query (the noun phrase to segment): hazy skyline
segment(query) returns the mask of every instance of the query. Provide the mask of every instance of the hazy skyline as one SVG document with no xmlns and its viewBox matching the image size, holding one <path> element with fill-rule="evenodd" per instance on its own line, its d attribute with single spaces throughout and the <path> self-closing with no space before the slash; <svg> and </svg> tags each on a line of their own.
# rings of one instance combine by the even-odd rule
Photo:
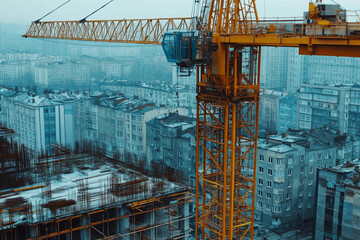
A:
<svg viewBox="0 0 360 240">
<path fill-rule="evenodd" d="M 187 17 L 191 16 L 192 7 L 194 0 L 134 0 L 130 1 L 116 0 L 105 8 L 88 19 L 100 19 L 147 18 L 178 17 Z M 66 1 L 67 0 L 55 0 L 51 1 L 45 0 L 39 0 L 27 1 L 25 0 L 11 1 L 0 0 L 0 22 L 7 23 L 19 23 L 29 25 L 31 21 L 36 20 Z M 303 12 L 307 10 L 309 1 L 304 0 L 258 0 L 256 2 L 260 18 L 267 17 L 301 17 Z M 71 0 L 68 4 L 54 13 L 44 19 L 45 20 L 80 20 L 99 7 L 106 3 L 109 0 Z M 345 9 L 353 10 L 360 9 L 360 1 L 356 0 L 337 0 Z M 323 2 L 333 2 L 329 0 Z"/>
</svg>

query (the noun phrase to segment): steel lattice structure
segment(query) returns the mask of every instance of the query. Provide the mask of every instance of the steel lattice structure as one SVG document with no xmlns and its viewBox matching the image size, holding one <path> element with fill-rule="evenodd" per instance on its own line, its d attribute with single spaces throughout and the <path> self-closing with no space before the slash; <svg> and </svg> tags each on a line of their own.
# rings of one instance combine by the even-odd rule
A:
<svg viewBox="0 0 360 240">
<path fill-rule="evenodd" d="M 197 236 L 201 235 L 201 239 L 242 239 L 246 237 L 253 237 L 253 226 L 255 178 L 257 135 L 257 129 L 260 85 L 258 75 L 260 63 L 260 52 L 258 48 L 245 48 L 237 46 L 228 46 L 223 50 L 228 52 L 224 61 L 227 62 L 226 69 L 226 78 L 221 80 L 213 75 L 206 74 L 206 67 L 199 67 L 197 113 L 197 167 L 196 189 L 197 197 Z"/>
</svg>

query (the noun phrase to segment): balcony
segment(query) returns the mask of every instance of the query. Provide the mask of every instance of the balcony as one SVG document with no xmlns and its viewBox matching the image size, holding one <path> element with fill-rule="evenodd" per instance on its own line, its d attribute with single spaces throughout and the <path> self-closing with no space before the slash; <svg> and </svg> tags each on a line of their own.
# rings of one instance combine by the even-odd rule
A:
<svg viewBox="0 0 360 240">
<path fill-rule="evenodd" d="M 283 183 L 285 179 L 283 178 L 285 177 L 276 177 L 275 175 L 274 180 L 274 182 L 281 183 Z"/>
<path fill-rule="evenodd" d="M 273 192 L 273 194 L 277 195 L 278 194 L 282 194 L 285 192 L 281 189 L 274 189 Z"/>
</svg>

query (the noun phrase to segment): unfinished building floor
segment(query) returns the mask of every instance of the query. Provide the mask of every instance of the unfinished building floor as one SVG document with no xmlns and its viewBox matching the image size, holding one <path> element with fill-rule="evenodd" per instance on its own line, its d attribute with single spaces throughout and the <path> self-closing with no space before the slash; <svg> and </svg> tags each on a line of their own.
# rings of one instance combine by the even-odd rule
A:
<svg viewBox="0 0 360 240">
<path fill-rule="evenodd" d="M 193 195 L 187 186 L 154 176 L 149 176 L 138 171 L 127 168 L 115 163 L 106 157 L 87 154 L 69 154 L 52 157 L 40 158 L 27 173 L 27 180 L 31 175 L 32 184 L 0 190 L 0 240 L 37 239 L 158 239 L 189 239 L 192 232 L 190 225 L 194 216 L 191 210 Z"/>
</svg>

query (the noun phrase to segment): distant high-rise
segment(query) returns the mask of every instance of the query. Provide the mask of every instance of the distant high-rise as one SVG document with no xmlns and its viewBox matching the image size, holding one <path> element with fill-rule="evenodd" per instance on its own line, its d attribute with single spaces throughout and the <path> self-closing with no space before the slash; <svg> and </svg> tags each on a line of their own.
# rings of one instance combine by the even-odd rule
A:
<svg viewBox="0 0 360 240">
<path fill-rule="evenodd" d="M 281 91 L 285 90 L 289 93 L 295 93 L 299 88 L 300 84 L 304 83 L 315 84 L 325 83 L 328 84 L 353 84 L 357 83 L 360 77 L 360 59 L 358 58 L 322 56 L 310 56 L 298 55 L 298 48 L 262 48 L 261 86 L 265 89 L 273 89 Z"/>
<path fill-rule="evenodd" d="M 35 67 L 35 82 L 38 86 L 42 88 L 61 89 L 69 89 L 83 87 L 88 87 L 90 83 L 89 68 L 87 64 L 81 62 L 71 61 L 67 61 L 63 62 L 52 62 L 41 64 Z"/>
<path fill-rule="evenodd" d="M 288 68 L 289 48 L 279 48 L 264 47 L 262 49 L 261 80 L 261 87 L 265 89 L 271 89 L 275 90 L 282 91 L 286 89 L 287 76 Z"/>
</svg>

